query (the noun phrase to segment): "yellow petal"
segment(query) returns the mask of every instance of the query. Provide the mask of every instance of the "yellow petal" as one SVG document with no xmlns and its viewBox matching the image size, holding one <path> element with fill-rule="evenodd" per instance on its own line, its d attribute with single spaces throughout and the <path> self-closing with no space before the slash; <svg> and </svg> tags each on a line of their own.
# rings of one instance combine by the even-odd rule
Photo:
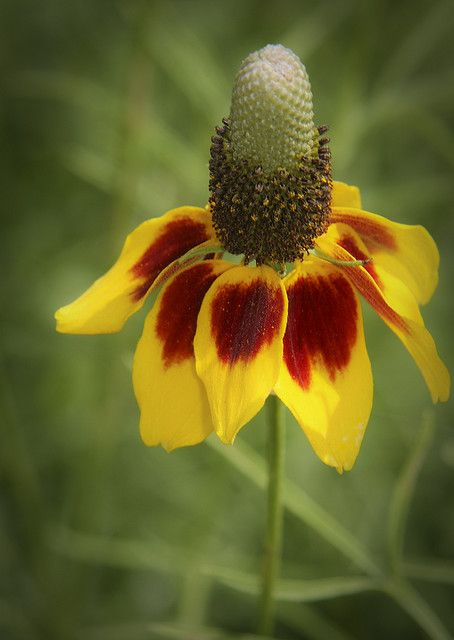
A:
<svg viewBox="0 0 454 640">
<path fill-rule="evenodd" d="M 420 324 L 424 324 L 419 308 L 418 304 L 414 296 L 407 286 L 396 276 L 392 273 L 390 273 L 374 258 L 361 238 L 351 227 L 345 224 L 339 223 L 330 225 L 328 235 L 329 239 L 347 251 L 356 259 L 368 261 L 364 266 L 365 269 L 374 280 L 390 306 L 401 315 L 411 319 Z M 317 247 L 323 242 L 323 237 L 317 240 Z"/>
<path fill-rule="evenodd" d="M 209 406 L 203 384 L 196 373 L 195 366 L 193 344 L 199 310 L 206 292 L 219 275 L 230 268 L 231 264 L 222 261 L 208 260 L 186 268 L 170 279 L 161 291 L 152 310 L 147 316 L 142 337 L 138 344 L 134 360 L 133 379 L 136 397 L 141 410 L 140 428 L 143 441 L 150 446 L 161 444 L 167 450 L 199 443 L 213 431 Z"/>
<path fill-rule="evenodd" d="M 361 208 L 361 198 L 359 188 L 355 186 L 346 184 L 345 182 L 333 181 L 332 198 L 332 207 L 340 207 Z"/>
<path fill-rule="evenodd" d="M 249 267 L 240 266 L 227 271 L 216 280 L 206 295 L 200 311 L 194 344 L 197 371 L 206 388 L 215 430 L 223 442 L 232 443 L 239 429 L 251 419 L 263 405 L 277 378 L 282 356 L 282 341 L 287 315 L 287 300 L 284 287 L 280 279 L 269 266 Z"/>
<path fill-rule="evenodd" d="M 284 344 L 283 364 L 274 391 L 289 408 L 304 431 L 316 453 L 324 463 L 336 467 L 339 471 L 351 469 L 357 456 L 372 408 L 373 384 L 370 363 L 365 344 L 361 309 L 357 295 L 348 280 L 334 267 L 326 262 L 310 260 L 302 263 L 285 280 L 288 298 L 288 318 Z"/>
<path fill-rule="evenodd" d="M 331 223 L 343 223 L 348 225 L 358 233 L 376 262 L 383 269 L 397 277 L 404 282 L 413 294 L 418 302 L 424 304 L 430 299 L 438 283 L 439 252 L 434 241 L 426 229 L 419 225 L 409 225 L 393 222 L 381 216 L 352 208 L 333 207 L 330 219 Z"/>
<path fill-rule="evenodd" d="M 192 207 L 181 207 L 170 211 L 160 218 L 148 220 L 135 229 L 127 238 L 117 261 L 109 271 L 95 282 L 88 290 L 72 303 L 59 309 L 55 315 L 58 331 L 63 333 L 86 334 L 113 333 L 119 331 L 130 316 L 142 307 L 148 291 L 159 273 L 173 261 L 194 247 L 214 236 L 209 213 L 204 209 Z"/>
<path fill-rule="evenodd" d="M 373 262 L 365 266 L 345 267 L 338 267 L 350 280 L 365 299 L 369 303 L 404 344 L 414 359 L 421 372 L 430 391 L 433 402 L 445 401 L 449 398 L 450 384 L 449 373 L 438 354 L 432 337 L 425 327 L 413 294 L 406 285 L 394 274 L 388 274 L 374 258 Z M 330 232 L 317 240 L 317 245 L 328 255 L 338 260 L 349 261 L 359 258 L 361 260 L 366 249 L 364 244 L 360 246 L 361 240 L 350 228 L 350 242 L 345 244 L 342 235 L 345 225 L 332 225 Z M 354 245 L 356 241 L 359 247 L 355 250 Z M 337 232 L 341 235 L 336 237 Z"/>
</svg>

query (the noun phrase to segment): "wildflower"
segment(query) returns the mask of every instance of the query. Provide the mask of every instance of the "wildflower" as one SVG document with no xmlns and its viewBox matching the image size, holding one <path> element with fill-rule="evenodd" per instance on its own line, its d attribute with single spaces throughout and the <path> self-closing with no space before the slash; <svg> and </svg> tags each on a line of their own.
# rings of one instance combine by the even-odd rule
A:
<svg viewBox="0 0 454 640">
<path fill-rule="evenodd" d="M 419 305 L 429 301 L 437 285 L 438 251 L 429 233 L 423 227 L 400 224 L 361 209 L 359 189 L 331 179 L 330 153 L 324 127 L 314 127 L 310 85 L 305 68 L 292 52 L 279 45 L 270 45 L 246 58 L 235 81 L 230 115 L 212 138 L 210 169 L 210 200 L 206 208 L 180 207 L 140 225 L 127 238 L 117 263 L 79 298 L 56 312 L 58 332 L 92 334 L 119 332 L 128 318 L 142 307 L 150 292 L 159 288 L 159 294 L 148 316 L 134 358 L 133 384 L 141 412 L 141 432 L 144 443 L 172 449 L 201 442 L 214 430 L 224 443 L 232 443 L 239 430 L 259 411 L 272 391 L 288 406 L 322 461 L 341 470 L 353 467 L 371 413 L 373 385 L 370 363 L 365 343 L 359 293 L 406 346 L 422 373 L 434 402 L 448 400 L 450 377 L 420 316 Z"/>
</svg>

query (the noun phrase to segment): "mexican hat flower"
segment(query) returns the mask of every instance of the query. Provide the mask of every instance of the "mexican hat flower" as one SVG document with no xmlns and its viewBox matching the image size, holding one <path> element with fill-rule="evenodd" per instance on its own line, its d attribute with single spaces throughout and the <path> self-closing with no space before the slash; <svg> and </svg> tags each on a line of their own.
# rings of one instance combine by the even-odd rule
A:
<svg viewBox="0 0 454 640">
<path fill-rule="evenodd" d="M 364 335 L 360 296 L 365 300 L 405 345 L 420 370 L 434 402 L 448 400 L 450 377 L 424 324 L 418 305 L 427 303 L 436 288 L 439 257 L 435 242 L 423 227 L 397 223 L 362 209 L 358 188 L 332 180 L 327 128 L 314 126 L 311 89 L 305 68 L 294 53 L 279 45 L 269 45 L 245 58 L 235 81 L 230 114 L 212 137 L 209 204 L 203 208 L 183 206 L 144 222 L 128 236 L 116 264 L 76 300 L 56 312 L 57 330 L 64 333 L 95 334 L 118 332 L 132 314 L 140 309 L 152 291 L 158 292 L 145 324 L 134 358 L 133 383 L 141 413 L 140 432 L 146 445 L 161 445 L 168 450 L 201 442 L 214 431 L 224 443 L 233 443 L 238 432 L 259 410 L 272 392 L 289 408 L 321 461 L 340 470 L 351 469 L 360 448 L 372 407 L 373 381 Z"/>
</svg>

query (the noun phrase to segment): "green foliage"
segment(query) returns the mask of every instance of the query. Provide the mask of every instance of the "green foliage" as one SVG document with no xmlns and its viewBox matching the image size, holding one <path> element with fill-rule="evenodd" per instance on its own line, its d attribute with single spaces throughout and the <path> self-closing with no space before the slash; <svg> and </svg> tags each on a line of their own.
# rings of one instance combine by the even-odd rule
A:
<svg viewBox="0 0 454 640">
<path fill-rule="evenodd" d="M 243 430 L 233 448 L 216 441 L 170 454 L 141 445 L 130 376 L 132 356 L 145 315 L 132 319 L 121 335 L 89 338 L 56 335 L 52 316 L 55 309 L 77 295 L 113 262 L 125 233 L 144 219 L 181 204 L 203 205 L 207 196 L 207 164 L 211 134 L 229 107 L 232 80 L 241 60 L 252 50 L 277 41 L 295 50 L 307 67 L 313 87 L 316 123 L 329 123 L 336 178 L 361 185 L 365 207 L 401 221 L 426 225 L 438 241 L 442 258 L 439 289 L 424 315 L 449 366 L 452 362 L 453 192 L 453 13 L 450 1 L 343 0 L 339 2 L 230 0 L 220 4 L 206 0 L 61 2 L 9 1 L 1 6 L 2 140 L 1 150 L 2 240 L 0 391 L 2 440 L 0 464 L 0 637 L 6 640 L 201 639 L 254 638 L 265 506 L 266 430 L 262 414 Z M 408 354 L 382 323 L 366 310 L 366 335 L 375 377 L 375 404 L 365 441 L 354 471 L 340 476 L 317 460 L 299 429 L 288 415 L 283 574 L 278 590 L 277 637 L 339 640 L 396 638 L 444 640 L 453 633 L 454 541 L 452 404 L 431 409 L 429 396 Z"/>
</svg>

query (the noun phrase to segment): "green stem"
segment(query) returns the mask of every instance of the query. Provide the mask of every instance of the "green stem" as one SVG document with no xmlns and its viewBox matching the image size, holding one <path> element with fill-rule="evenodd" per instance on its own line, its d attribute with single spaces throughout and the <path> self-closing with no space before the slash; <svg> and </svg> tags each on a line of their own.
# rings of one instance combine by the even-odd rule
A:
<svg viewBox="0 0 454 640">
<path fill-rule="evenodd" d="M 262 587 L 258 630 L 260 634 L 272 636 L 274 627 L 275 597 L 276 584 L 279 574 L 281 558 L 283 519 L 283 479 L 285 444 L 285 407 L 276 396 L 271 396 L 269 400 L 270 418 L 269 441 L 269 466 L 267 523 L 263 562 Z"/>
</svg>

